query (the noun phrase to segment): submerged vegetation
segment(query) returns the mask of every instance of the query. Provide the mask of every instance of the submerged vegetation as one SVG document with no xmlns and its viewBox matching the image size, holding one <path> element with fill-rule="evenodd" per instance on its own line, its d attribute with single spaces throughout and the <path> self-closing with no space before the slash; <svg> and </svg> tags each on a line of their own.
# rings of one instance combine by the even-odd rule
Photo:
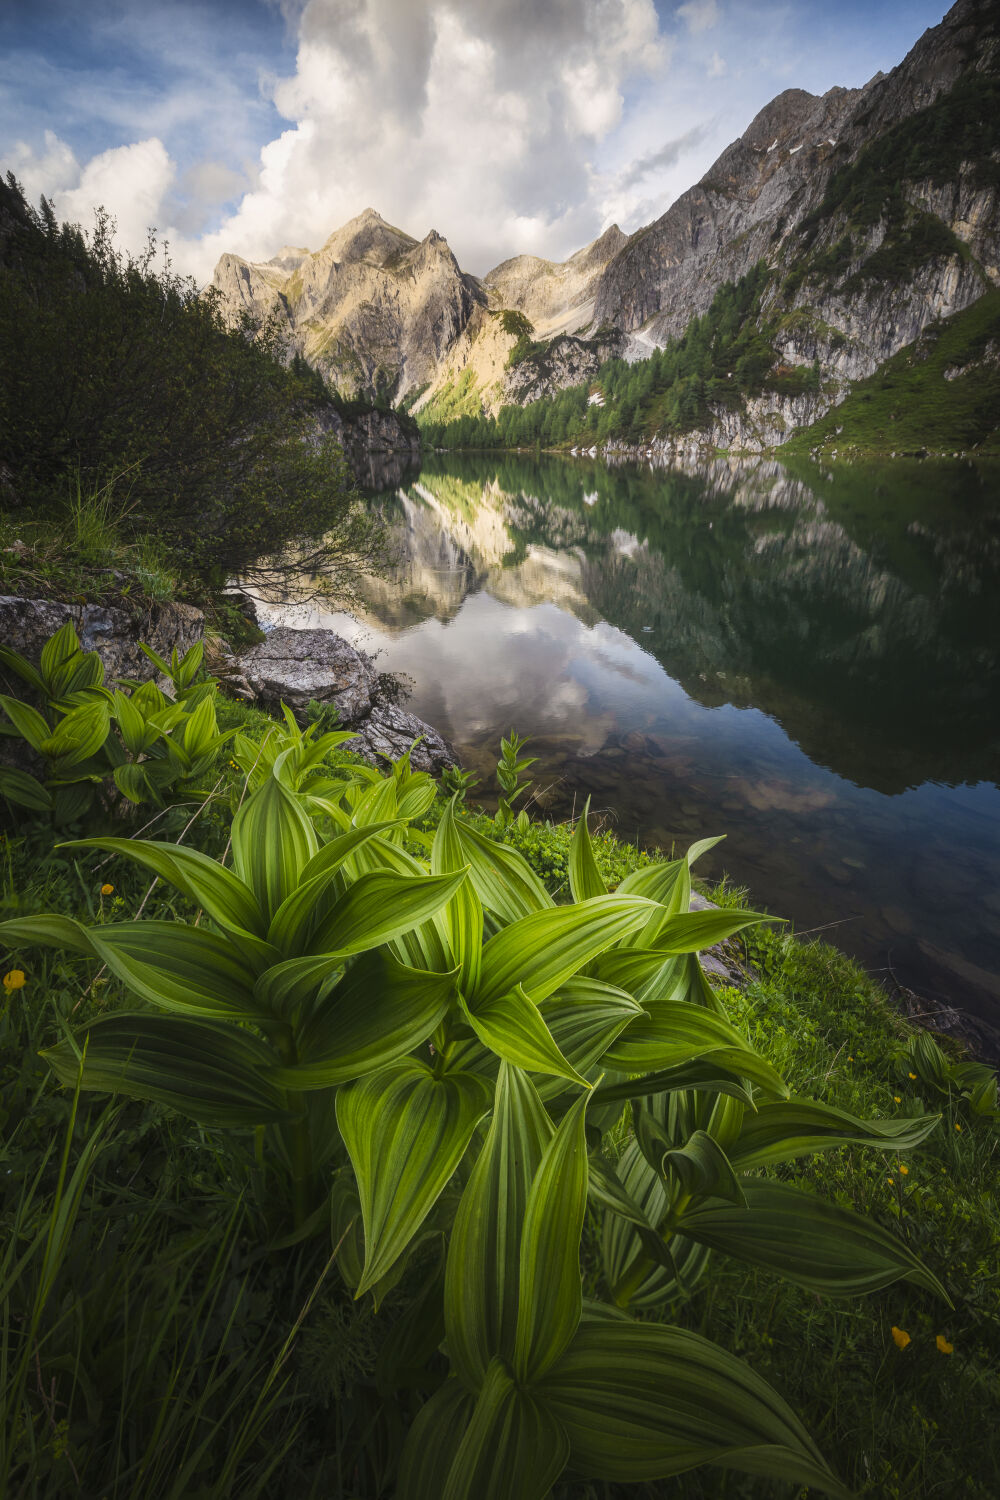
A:
<svg viewBox="0 0 1000 1500">
<path fill-rule="evenodd" d="M 627 1496 L 676 1473 L 690 1496 L 781 1496 L 803 1483 L 827 1494 L 991 1494 L 998 1324 L 995 1076 L 943 1052 L 892 1015 L 878 990 L 832 949 L 797 943 L 724 887 L 715 908 L 690 912 L 691 869 L 713 838 L 676 860 L 642 853 L 605 832 L 533 819 L 522 804 L 529 759 L 512 733 L 499 760 L 500 817 L 470 810 L 467 778 L 445 793 L 403 759 L 383 776 L 350 757 L 350 736 L 277 720 L 219 697 L 194 657 L 165 665 L 180 709 L 211 705 L 220 734 L 202 795 L 140 812 L 134 803 L 81 805 L 56 846 L 46 810 L 9 809 L 4 851 L 0 1034 L 3 1488 L 19 1495 L 453 1497 Z M 105 702 L 124 765 L 134 724 L 64 633 L 43 663 L 43 684 Z M 696 953 L 721 939 L 741 946 L 747 983 L 712 990 Z M 60 698 L 36 711 L 55 728 Z"/>
</svg>

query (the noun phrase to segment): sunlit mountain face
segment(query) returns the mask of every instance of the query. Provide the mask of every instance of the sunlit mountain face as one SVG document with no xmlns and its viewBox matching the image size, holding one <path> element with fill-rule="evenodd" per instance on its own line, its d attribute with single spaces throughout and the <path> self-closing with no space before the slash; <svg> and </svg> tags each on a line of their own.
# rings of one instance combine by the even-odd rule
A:
<svg viewBox="0 0 1000 1500">
<path fill-rule="evenodd" d="M 727 833 L 714 864 L 803 929 L 822 926 L 871 967 L 937 1000 L 949 999 L 1000 1026 L 1000 473 L 963 464 L 844 467 L 835 474 L 763 461 L 749 466 L 722 460 L 685 472 L 511 457 L 432 460 L 416 479 L 380 496 L 395 558 L 389 576 L 364 582 L 364 609 L 351 621 L 313 604 L 271 611 L 295 624 L 329 623 L 380 654 L 380 666 L 409 675 L 413 710 L 448 735 L 483 778 L 484 803 L 499 736 L 513 726 L 532 737 L 547 814 L 565 817 L 589 792 L 622 834 L 665 849 L 709 832 Z"/>
</svg>

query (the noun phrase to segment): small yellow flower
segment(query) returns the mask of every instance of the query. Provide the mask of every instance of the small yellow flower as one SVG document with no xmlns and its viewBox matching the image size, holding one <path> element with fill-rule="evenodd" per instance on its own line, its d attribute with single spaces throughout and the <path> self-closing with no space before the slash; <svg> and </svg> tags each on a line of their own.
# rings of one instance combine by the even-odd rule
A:
<svg viewBox="0 0 1000 1500">
<path fill-rule="evenodd" d="M 100 891 L 101 896 L 110 896 L 114 891 L 113 885 L 106 883 L 101 886 Z"/>
<path fill-rule="evenodd" d="M 956 1122 L 954 1127 L 957 1132 L 962 1132 L 962 1127 L 960 1123 Z"/>
<path fill-rule="evenodd" d="M 890 1332 L 897 1347 L 901 1350 L 905 1349 L 910 1344 L 911 1340 L 909 1333 L 893 1325 Z"/>
<path fill-rule="evenodd" d="M 939 1334 L 936 1338 L 936 1346 L 939 1352 L 947 1355 L 952 1353 L 954 1345 L 946 1340 L 943 1335 Z"/>
<path fill-rule="evenodd" d="M 849 1055 L 847 1059 L 848 1062 L 853 1062 L 854 1060 L 853 1056 Z"/>
<path fill-rule="evenodd" d="M 4 989 L 8 993 L 21 988 L 26 984 L 26 977 L 23 971 L 16 969 L 8 972 L 4 977 L 2 982 Z"/>
<path fill-rule="evenodd" d="M 914 1072 L 909 1072 L 907 1077 L 911 1080 L 916 1081 L 917 1076 Z"/>
<path fill-rule="evenodd" d="M 895 1185 L 895 1179 L 891 1176 L 887 1178 L 889 1185 Z"/>
<path fill-rule="evenodd" d="M 893 1096 L 894 1098 L 894 1102 L 898 1104 L 901 1103 L 901 1097 L 899 1096 Z"/>
<path fill-rule="evenodd" d="M 899 1173 L 904 1176 L 909 1174 L 909 1168 L 904 1164 L 899 1164 L 898 1169 Z"/>
</svg>

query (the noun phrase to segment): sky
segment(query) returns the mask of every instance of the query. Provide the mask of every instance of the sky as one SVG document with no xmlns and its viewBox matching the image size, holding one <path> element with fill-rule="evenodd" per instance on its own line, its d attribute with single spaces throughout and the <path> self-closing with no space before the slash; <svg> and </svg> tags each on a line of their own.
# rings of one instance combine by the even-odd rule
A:
<svg viewBox="0 0 1000 1500">
<path fill-rule="evenodd" d="M 944 0 L 756 0 L 157 0 L 0 0 L 0 170 L 14 172 L 33 204 L 45 193 L 60 218 L 90 228 L 98 205 L 115 217 L 120 245 L 138 254 L 151 227 L 167 242 L 174 268 L 204 284 L 224 251 L 263 260 L 287 244 L 317 249 L 335 229 L 368 207 L 419 239 L 433 227 L 447 239 L 463 269 L 480 275 L 510 255 L 526 252 L 561 261 L 616 221 L 628 233 L 662 214 L 775 95 L 788 88 L 856 87 L 898 63 L 923 31 L 942 19 Z"/>
</svg>

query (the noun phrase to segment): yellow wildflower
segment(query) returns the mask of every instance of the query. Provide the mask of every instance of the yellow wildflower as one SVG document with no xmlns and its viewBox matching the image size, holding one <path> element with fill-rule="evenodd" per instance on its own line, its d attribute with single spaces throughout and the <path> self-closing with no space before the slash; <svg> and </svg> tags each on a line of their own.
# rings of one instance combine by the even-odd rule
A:
<svg viewBox="0 0 1000 1500">
<path fill-rule="evenodd" d="M 891 1186 L 895 1185 L 895 1179 L 891 1176 L 886 1179 Z"/>
<path fill-rule="evenodd" d="M 852 1062 L 854 1061 L 853 1056 L 849 1055 L 847 1059 L 848 1062 Z"/>
<path fill-rule="evenodd" d="M 916 1081 L 917 1076 L 914 1072 L 909 1072 L 907 1077 L 911 1080 Z"/>
<path fill-rule="evenodd" d="M 113 885 L 106 883 L 101 885 L 100 892 L 101 896 L 110 896 L 114 891 Z"/>
<path fill-rule="evenodd" d="M 899 1164 L 898 1169 L 899 1173 L 904 1176 L 908 1175 L 909 1169 L 905 1164 Z"/>
<path fill-rule="evenodd" d="M 26 978 L 24 972 L 18 969 L 7 972 L 2 981 L 4 989 L 8 993 L 21 988 L 26 984 Z"/>
<path fill-rule="evenodd" d="M 909 1333 L 893 1325 L 890 1332 L 897 1347 L 901 1350 L 906 1348 L 910 1344 L 911 1340 Z"/>
<path fill-rule="evenodd" d="M 899 1096 L 893 1096 L 894 1098 L 894 1102 L 898 1104 L 901 1103 L 901 1097 Z"/>
<path fill-rule="evenodd" d="M 956 1122 L 954 1127 L 957 1132 L 962 1132 L 962 1127 L 960 1123 Z"/>
<path fill-rule="evenodd" d="M 944 1354 L 951 1354 L 954 1348 L 953 1344 L 947 1341 L 943 1335 L 939 1334 L 936 1338 L 936 1344 L 938 1351 Z"/>
</svg>

